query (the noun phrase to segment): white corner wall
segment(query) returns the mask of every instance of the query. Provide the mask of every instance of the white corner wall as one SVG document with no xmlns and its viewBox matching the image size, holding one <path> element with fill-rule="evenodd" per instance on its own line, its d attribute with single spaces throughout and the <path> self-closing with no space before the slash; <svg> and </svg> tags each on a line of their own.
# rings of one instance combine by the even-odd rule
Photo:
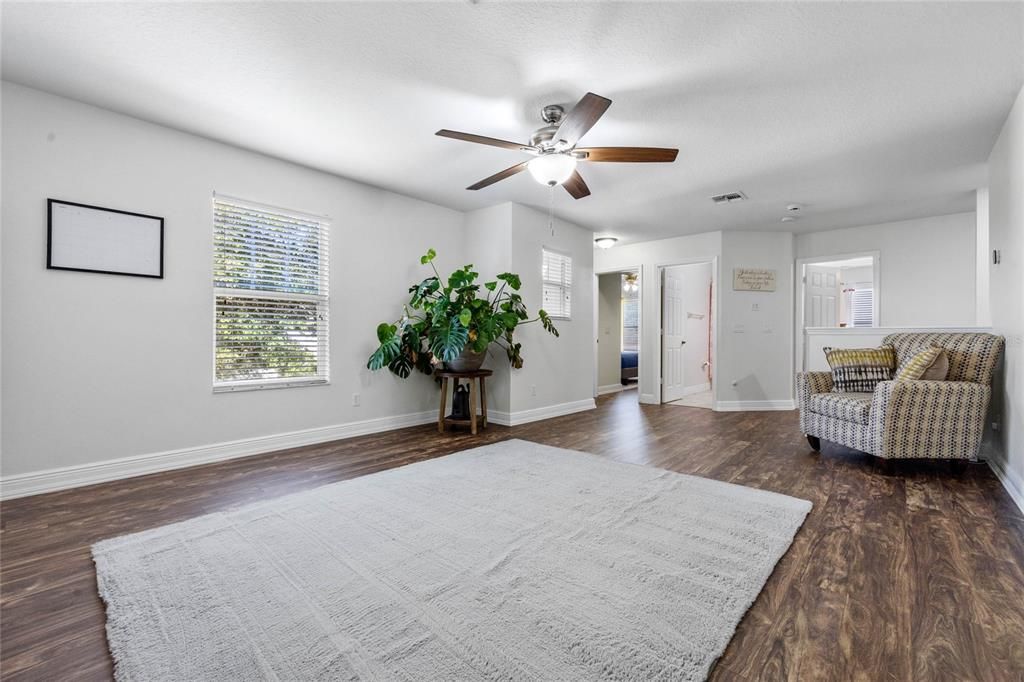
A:
<svg viewBox="0 0 1024 682">
<path fill-rule="evenodd" d="M 722 253 L 719 282 L 720 313 L 718 350 L 719 356 L 714 383 L 717 410 L 772 409 L 794 409 L 793 333 L 794 325 L 794 257 L 793 234 L 788 232 L 752 232 L 728 231 L 722 233 Z M 734 268 L 764 268 L 776 271 L 776 288 L 774 292 L 734 291 L 732 285 Z"/>
<path fill-rule="evenodd" d="M 974 212 L 957 214 L 795 235 L 795 258 L 824 257 L 870 251 L 880 251 L 880 327 L 971 326 L 976 323 L 976 220 Z"/>
<path fill-rule="evenodd" d="M 997 379 L 993 393 L 993 406 L 1000 428 L 994 435 L 994 450 L 986 455 L 1019 506 L 1024 510 L 1024 89 L 1022 89 L 989 157 L 989 248 L 1000 251 L 1001 263 L 993 266 L 989 260 L 990 301 L 993 331 L 1006 337 L 1003 373 Z"/>
<path fill-rule="evenodd" d="M 404 382 L 385 371 L 370 373 L 364 363 L 375 346 L 375 325 L 398 317 L 409 285 L 430 274 L 418 259 L 429 248 L 436 249 L 441 272 L 475 261 L 482 274 L 519 271 L 529 307 L 535 313 L 540 301 L 540 246 L 546 243 L 573 254 L 576 268 L 574 320 L 559 323 L 562 339 L 550 338 L 536 323 L 522 333 L 526 368 L 509 373 L 503 353 L 496 353 L 491 364 L 497 369 L 495 421 L 520 422 L 592 407 L 593 356 L 577 352 L 592 345 L 592 233 L 560 220 L 552 238 L 544 214 L 510 204 L 466 214 L 4 81 L 2 88 L 2 348 L 2 497 L 12 497 L 427 422 L 436 419 L 438 393 L 434 383 L 417 374 Z M 212 393 L 212 196 L 215 191 L 267 204 L 328 216 L 331 220 L 331 382 L 326 386 L 216 394 Z M 47 197 L 157 215 L 165 218 L 165 278 L 160 280 L 45 269 Z"/>
<path fill-rule="evenodd" d="M 418 258 L 429 246 L 438 250 L 441 269 L 457 266 L 464 260 L 462 213 L 9 83 L 2 84 L 3 351 L 3 478 L 162 452 L 167 454 L 199 447 L 353 424 L 355 432 L 428 419 L 436 412 L 436 387 L 416 376 L 404 382 L 386 372 L 370 373 L 364 363 L 375 345 L 374 326 L 399 314 L 409 284 L 424 275 Z M 212 392 L 212 197 L 213 191 L 331 217 L 331 385 L 218 395 Z M 153 279 L 46 270 L 46 199 L 50 197 L 165 217 L 165 279 Z M 359 393 L 361 406 L 353 407 L 353 394 Z"/>
</svg>

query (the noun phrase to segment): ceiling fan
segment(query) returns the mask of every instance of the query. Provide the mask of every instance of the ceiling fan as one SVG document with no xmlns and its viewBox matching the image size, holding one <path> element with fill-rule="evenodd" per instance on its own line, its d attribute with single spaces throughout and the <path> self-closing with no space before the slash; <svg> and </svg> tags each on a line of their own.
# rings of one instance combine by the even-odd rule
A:
<svg viewBox="0 0 1024 682">
<path fill-rule="evenodd" d="M 601 162 L 674 162 L 678 149 L 643 147 L 577 147 L 580 138 L 588 132 L 611 105 L 611 100 L 588 92 L 567 114 L 561 105 L 549 105 L 542 109 L 541 116 L 546 125 L 533 132 L 528 145 L 478 135 L 443 129 L 437 132 L 438 136 L 493 146 L 532 154 L 534 158 L 521 162 L 469 186 L 467 190 L 479 190 L 528 169 L 536 181 L 549 186 L 562 185 L 576 200 L 590 195 L 590 190 L 576 168 L 578 161 Z"/>
</svg>

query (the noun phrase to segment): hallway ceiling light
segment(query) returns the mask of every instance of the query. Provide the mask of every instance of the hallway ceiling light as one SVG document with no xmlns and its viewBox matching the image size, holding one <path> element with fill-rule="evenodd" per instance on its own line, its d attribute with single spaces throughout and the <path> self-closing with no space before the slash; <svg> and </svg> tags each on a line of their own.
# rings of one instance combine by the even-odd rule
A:
<svg viewBox="0 0 1024 682">
<path fill-rule="evenodd" d="M 636 292 L 639 290 L 638 277 L 638 273 L 628 273 L 623 276 L 623 292 Z"/>
<path fill-rule="evenodd" d="M 603 249 L 607 249 L 613 247 L 617 241 L 617 238 L 611 237 L 599 237 L 594 240 L 596 246 Z"/>
</svg>

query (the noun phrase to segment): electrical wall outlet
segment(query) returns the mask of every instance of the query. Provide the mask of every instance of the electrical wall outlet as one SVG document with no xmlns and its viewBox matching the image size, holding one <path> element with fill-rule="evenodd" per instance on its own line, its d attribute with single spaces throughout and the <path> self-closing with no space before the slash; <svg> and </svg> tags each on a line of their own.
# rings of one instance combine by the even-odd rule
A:
<svg viewBox="0 0 1024 682">
<path fill-rule="evenodd" d="M 356 407 L 360 406 L 360 394 L 358 393 L 354 393 L 352 397 L 352 404 L 355 408 Z"/>
<path fill-rule="evenodd" d="M 536 385 L 531 385 L 531 396 L 537 396 L 537 390 Z"/>
</svg>

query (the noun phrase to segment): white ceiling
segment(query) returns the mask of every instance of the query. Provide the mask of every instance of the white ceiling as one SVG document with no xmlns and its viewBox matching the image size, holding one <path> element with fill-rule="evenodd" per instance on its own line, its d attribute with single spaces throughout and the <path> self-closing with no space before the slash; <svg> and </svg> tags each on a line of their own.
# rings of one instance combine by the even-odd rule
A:
<svg viewBox="0 0 1024 682">
<path fill-rule="evenodd" d="M 587 164 L 581 169 L 594 194 L 576 202 L 559 189 L 554 206 L 560 216 L 627 241 L 722 229 L 816 230 L 972 210 L 974 188 L 985 182 L 985 160 L 1024 78 L 1024 3 L 655 3 L 215 3 L 2 3 L 3 78 L 457 208 L 470 209 L 510 200 L 547 210 L 548 192 L 525 173 L 475 193 L 463 187 L 525 158 L 514 152 L 439 138 L 432 134 L 443 127 L 525 142 L 544 103 L 572 103 L 589 90 L 614 100 L 607 114 L 583 140 L 586 145 L 679 147 L 676 164 Z M 717 207 L 707 197 L 731 190 L 744 190 L 750 201 Z M 782 225 L 783 206 L 794 201 L 806 206 L 799 221 Z"/>
</svg>

